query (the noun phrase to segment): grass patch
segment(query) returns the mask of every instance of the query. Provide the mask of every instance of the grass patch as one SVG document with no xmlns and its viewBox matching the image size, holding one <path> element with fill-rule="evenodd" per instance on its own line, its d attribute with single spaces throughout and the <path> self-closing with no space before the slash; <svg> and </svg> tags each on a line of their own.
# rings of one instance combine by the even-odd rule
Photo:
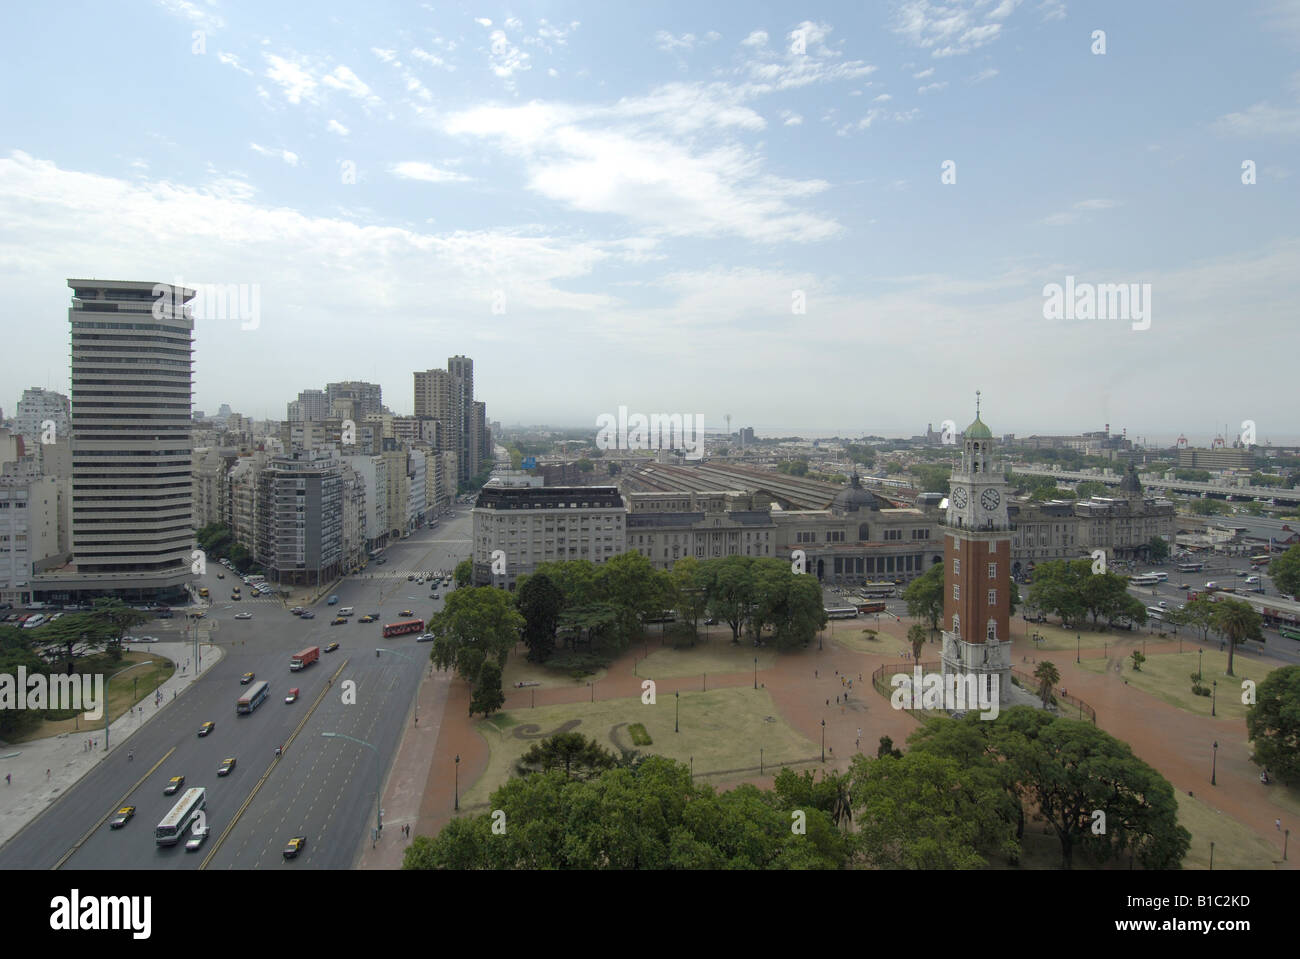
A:
<svg viewBox="0 0 1300 959">
<path fill-rule="evenodd" d="M 776 764 L 818 757 L 818 744 L 803 737 L 781 719 L 767 691 L 747 688 L 731 688 L 682 694 L 680 698 L 680 732 L 674 732 L 676 697 L 663 697 L 653 706 L 643 705 L 639 698 L 563 704 L 514 712 L 522 723 L 503 735 L 493 723 L 481 721 L 479 727 L 491 752 L 485 774 L 462 793 L 462 809 L 487 802 L 492 791 L 510 778 L 520 757 L 534 744 L 564 727 L 593 739 L 617 755 L 619 746 L 629 746 L 629 736 L 622 726 L 636 722 L 643 725 L 655 744 L 643 750 L 648 754 L 663 755 L 689 765 L 693 756 L 696 778 L 751 768 L 757 774 L 762 747 L 764 763 L 774 771 Z"/>
<path fill-rule="evenodd" d="M 633 723 L 628 726 L 628 732 L 635 746 L 647 746 L 653 744 L 653 740 L 643 724 L 639 723 Z"/>
<path fill-rule="evenodd" d="M 78 665 L 77 672 L 82 675 L 100 673 L 105 674 L 105 708 L 110 723 L 125 713 L 138 702 L 144 701 L 175 672 L 175 663 L 160 656 L 135 651 L 124 654 L 116 663 L 110 655 L 102 653 L 83 659 Z M 13 735 L 10 742 L 27 742 L 63 734 L 102 730 L 104 722 L 102 715 L 98 720 L 87 721 L 82 713 L 63 719 L 47 719 Z"/>
<path fill-rule="evenodd" d="M 1134 671 L 1126 650 L 1115 651 L 1108 661 L 1099 657 L 1083 660 L 1081 667 L 1095 673 L 1103 673 L 1124 652 L 1120 674 L 1132 685 L 1159 698 L 1173 706 L 1198 715 L 1210 716 L 1212 706 L 1212 698 L 1193 694 L 1191 674 L 1197 672 L 1199 651 L 1188 646 L 1183 653 L 1157 653 L 1149 651 L 1140 671 Z M 1241 702 L 1242 695 L 1241 684 L 1244 679 L 1254 680 L 1257 685 L 1275 668 L 1260 661 L 1252 654 L 1237 654 L 1234 658 L 1235 677 L 1226 675 L 1227 653 L 1206 649 L 1199 658 L 1203 665 L 1205 687 L 1217 680 L 1217 694 L 1213 699 L 1215 714 L 1218 718 L 1244 720 L 1248 707 Z"/>
<path fill-rule="evenodd" d="M 1214 809 L 1202 800 L 1181 792 L 1176 794 L 1179 810 L 1179 823 L 1192 834 L 1192 843 L 1182 865 L 1184 869 L 1209 869 L 1210 841 L 1214 842 L 1214 869 L 1272 869 L 1282 854 L 1282 836 L 1279 832 L 1277 844 L 1270 844 L 1240 822 Z"/>
<path fill-rule="evenodd" d="M 637 676 L 659 679 L 689 676 L 700 677 L 703 685 L 703 674 L 718 675 L 733 673 L 753 673 L 755 658 L 761 671 L 775 666 L 778 654 L 771 646 L 755 648 L 751 645 L 733 645 L 728 641 L 677 649 L 672 647 L 650 648 L 650 655 L 638 661 L 635 668 Z M 643 651 L 633 646 L 634 653 Z"/>
<path fill-rule="evenodd" d="M 586 681 L 589 677 L 602 673 L 619 654 L 618 652 L 603 653 L 567 650 L 554 653 L 544 665 L 553 672 L 565 674 L 574 681 Z"/>
</svg>

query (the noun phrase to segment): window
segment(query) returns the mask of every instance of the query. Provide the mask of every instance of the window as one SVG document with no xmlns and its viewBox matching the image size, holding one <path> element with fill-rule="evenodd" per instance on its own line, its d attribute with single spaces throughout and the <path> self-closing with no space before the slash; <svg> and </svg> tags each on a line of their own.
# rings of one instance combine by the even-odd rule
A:
<svg viewBox="0 0 1300 959">
<path fill-rule="evenodd" d="M 952 622 L 952 630 L 955 636 L 959 639 L 960 637 L 960 622 L 959 615 L 954 614 Z"/>
<path fill-rule="evenodd" d="M 990 621 L 987 625 L 987 640 L 991 642 L 997 642 L 997 638 L 996 621 Z"/>
<path fill-rule="evenodd" d="M 988 578 L 992 581 L 996 580 L 997 576 L 997 562 L 992 562 L 988 564 Z"/>
<path fill-rule="evenodd" d="M 960 600 L 960 584 L 953 584 L 953 599 L 956 601 Z"/>
<path fill-rule="evenodd" d="M 988 606 L 997 606 L 997 589 L 990 589 L 988 592 Z"/>
<path fill-rule="evenodd" d="M 953 572 L 955 576 L 960 574 L 960 558 L 953 558 Z"/>
</svg>

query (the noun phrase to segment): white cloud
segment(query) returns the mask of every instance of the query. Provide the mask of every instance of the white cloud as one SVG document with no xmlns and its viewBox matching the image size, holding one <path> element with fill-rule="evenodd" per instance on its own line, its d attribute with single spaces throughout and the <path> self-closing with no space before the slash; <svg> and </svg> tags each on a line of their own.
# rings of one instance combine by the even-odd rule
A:
<svg viewBox="0 0 1300 959">
<path fill-rule="evenodd" d="M 1119 202 L 1106 198 L 1091 198 L 1075 202 L 1069 211 L 1057 212 L 1046 217 L 1041 221 L 1046 225 L 1056 226 L 1067 225 L 1079 222 L 1084 219 L 1082 213 L 1086 211 L 1095 211 L 1111 209 L 1120 206 Z"/>
<path fill-rule="evenodd" d="M 923 95 L 931 92 L 940 91 L 946 88 L 948 84 L 946 81 L 924 85 L 918 88 L 917 93 Z"/>
<path fill-rule="evenodd" d="M 785 109 L 781 114 L 784 119 L 784 125 L 790 126 L 801 125 L 803 122 L 803 117 L 799 114 Z"/>
<path fill-rule="evenodd" d="M 924 79 L 934 75 L 934 68 L 929 68 L 913 74 L 913 79 Z"/>
<path fill-rule="evenodd" d="M 348 136 L 350 132 L 348 128 L 335 119 L 330 119 L 327 125 L 327 129 L 332 132 L 342 136 Z"/>
<path fill-rule="evenodd" d="M 449 63 L 441 57 L 435 54 L 431 53 L 419 48 L 413 48 L 411 51 L 411 56 L 420 61 L 439 68 L 452 72 L 456 69 L 455 65 Z"/>
<path fill-rule="evenodd" d="M 558 71 L 554 68 L 548 68 L 548 76 L 553 78 L 558 76 Z"/>
<path fill-rule="evenodd" d="M 506 20 L 503 25 L 505 28 L 515 30 L 521 29 L 523 25 L 520 19 L 511 17 Z"/>
<path fill-rule="evenodd" d="M 393 63 L 396 59 L 396 50 L 371 47 L 371 52 L 382 61 L 386 63 Z"/>
<path fill-rule="evenodd" d="M 885 93 L 886 94 L 881 94 L 875 97 L 872 102 L 876 102 L 881 103 L 890 101 L 893 97 L 889 94 Z"/>
<path fill-rule="evenodd" d="M 938 58 L 964 54 L 990 43 L 1000 35 L 1002 22 L 980 23 L 981 7 L 987 6 L 987 0 L 976 0 L 974 4 L 965 5 L 958 0 L 904 0 L 898 6 L 894 20 L 894 31 L 904 36 L 914 45 L 932 51 L 932 56 Z M 984 16 L 985 20 L 1001 21 L 1016 7 L 1013 2 L 1008 10 L 1006 0 Z"/>
<path fill-rule="evenodd" d="M 766 46 L 769 36 L 767 32 L 760 30 L 755 30 L 748 35 L 745 39 L 741 41 L 741 45 L 748 46 L 759 47 Z"/>
<path fill-rule="evenodd" d="M 261 155 L 280 159 L 288 165 L 297 167 L 299 160 L 298 155 L 288 150 L 269 148 L 260 145 L 254 142 L 250 142 L 249 147 L 255 152 Z"/>
<path fill-rule="evenodd" d="M 1213 125 L 1218 134 L 1244 137 L 1290 137 L 1300 133 L 1300 107 L 1275 107 L 1266 102 L 1260 102 L 1243 111 L 1227 114 L 1217 119 Z"/>
<path fill-rule="evenodd" d="M 472 179 L 462 174 L 437 168 L 427 163 L 419 161 L 405 161 L 394 164 L 389 168 L 392 174 L 402 179 L 417 180 L 430 183 L 465 182 Z"/>
<path fill-rule="evenodd" d="M 188 19 L 195 25 L 204 30 L 218 30 L 224 28 L 226 22 L 219 15 L 203 9 L 200 5 L 184 0 L 157 0 L 159 5 L 170 13 Z"/>
<path fill-rule="evenodd" d="M 304 63 L 285 58 L 272 54 L 263 54 L 269 66 L 265 76 L 280 86 L 285 98 L 292 104 L 299 104 L 303 99 L 314 101 L 318 83 Z"/>
<path fill-rule="evenodd" d="M 1066 19 L 1066 6 L 1063 0 L 1044 0 L 1037 8 L 1042 14 L 1042 20 L 1046 22 Z"/>
<path fill-rule="evenodd" d="M 235 54 L 224 52 L 219 52 L 217 56 L 218 62 L 231 67 L 247 75 L 252 76 L 253 71 L 241 65 L 239 58 Z"/>
<path fill-rule="evenodd" d="M 475 18 L 475 22 L 482 26 L 486 28 L 492 27 L 493 22 L 491 19 L 483 18 Z"/>
<path fill-rule="evenodd" d="M 995 68 L 987 68 L 969 78 L 969 82 L 974 83 L 979 83 L 997 76 L 1000 72 Z"/>
<path fill-rule="evenodd" d="M 1011 14 L 1023 0 L 1001 0 L 998 6 L 986 16 L 990 19 L 1004 19 Z"/>
<path fill-rule="evenodd" d="M 506 82 L 507 89 L 514 89 L 513 74 L 531 69 L 529 54 L 520 50 L 518 46 L 510 42 L 502 30 L 495 30 L 490 35 L 490 48 L 489 67 L 495 75 Z"/>
<path fill-rule="evenodd" d="M 344 65 L 339 65 L 329 74 L 323 77 L 321 82 L 327 87 L 344 91 L 355 98 L 365 100 L 374 98 L 371 90 L 354 72 Z"/>
</svg>

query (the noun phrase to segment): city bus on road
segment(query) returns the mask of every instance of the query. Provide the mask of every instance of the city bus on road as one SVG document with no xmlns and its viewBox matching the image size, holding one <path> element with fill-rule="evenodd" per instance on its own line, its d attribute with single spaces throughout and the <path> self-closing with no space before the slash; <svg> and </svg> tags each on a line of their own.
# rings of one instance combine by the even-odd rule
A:
<svg viewBox="0 0 1300 959">
<path fill-rule="evenodd" d="M 1129 579 L 1130 585 L 1137 586 L 1152 586 L 1156 585 L 1161 581 L 1153 574 L 1132 575 Z"/>
<path fill-rule="evenodd" d="M 887 611 L 887 604 L 882 601 L 872 601 L 864 603 L 860 603 L 857 607 L 859 614 L 867 614 L 878 613 Z"/>
<path fill-rule="evenodd" d="M 1253 556 L 1250 559 L 1250 563 L 1252 567 L 1257 567 L 1267 565 L 1270 561 L 1270 556 L 1265 554 Z"/>
<path fill-rule="evenodd" d="M 384 625 L 382 633 L 384 637 L 389 637 L 412 633 L 421 633 L 424 629 L 424 621 L 421 619 L 410 619 L 396 622 Z"/>
<path fill-rule="evenodd" d="M 854 618 L 858 616 L 859 612 L 858 607 L 824 607 L 824 611 L 829 619 L 837 619 Z"/>
<path fill-rule="evenodd" d="M 269 683 L 265 681 L 259 681 L 253 685 L 238 699 L 236 708 L 238 714 L 247 714 L 252 712 L 266 699 L 269 689 Z"/>
<path fill-rule="evenodd" d="M 1163 621 L 1165 615 L 1167 610 L 1157 606 L 1150 606 L 1145 608 L 1149 619 L 1157 621 Z"/>
<path fill-rule="evenodd" d="M 891 582 L 868 582 L 863 586 L 861 591 L 865 596 L 872 597 L 892 597 L 896 588 L 895 584 Z"/>
<path fill-rule="evenodd" d="M 1185 562 L 1177 564 L 1177 569 L 1181 572 L 1199 572 L 1204 569 L 1204 564 L 1199 562 Z"/>
<path fill-rule="evenodd" d="M 194 787 L 186 790 L 155 830 L 156 843 L 161 846 L 166 845 L 175 845 L 189 827 L 195 817 L 206 806 L 206 793 L 204 787 Z"/>
</svg>

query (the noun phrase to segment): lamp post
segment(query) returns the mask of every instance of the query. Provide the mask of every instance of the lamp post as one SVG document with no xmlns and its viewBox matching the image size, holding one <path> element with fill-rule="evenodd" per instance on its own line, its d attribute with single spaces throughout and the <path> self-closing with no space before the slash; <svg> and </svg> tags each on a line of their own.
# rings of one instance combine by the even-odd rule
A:
<svg viewBox="0 0 1300 959">
<path fill-rule="evenodd" d="M 1213 753 L 1212 774 L 1211 785 L 1217 785 L 1216 779 L 1217 773 L 1217 751 L 1218 745 L 1217 740 L 1213 742 Z"/>
<path fill-rule="evenodd" d="M 754 661 L 754 689 L 757 690 L 757 659 L 755 656 Z"/>
<path fill-rule="evenodd" d="M 456 754 L 454 759 L 455 765 L 455 783 L 454 806 L 454 810 L 458 811 L 459 807 L 458 798 L 458 774 L 460 759 L 459 754 Z"/>
<path fill-rule="evenodd" d="M 680 705 L 680 691 L 675 692 L 675 734 L 680 732 L 679 724 Z"/>
<path fill-rule="evenodd" d="M 1284 831 L 1284 847 L 1283 860 L 1287 860 L 1287 849 L 1289 842 L 1289 829 Z"/>
<path fill-rule="evenodd" d="M 376 837 L 382 829 L 381 787 L 383 769 L 379 759 L 378 750 L 374 745 L 359 739 L 344 734 L 332 732 L 322 732 L 322 736 L 328 738 L 342 738 L 371 749 L 376 753 Z"/>
<path fill-rule="evenodd" d="M 1081 636 L 1076 633 L 1076 662 L 1077 664 L 1081 663 Z"/>
<path fill-rule="evenodd" d="M 1216 716 L 1215 707 L 1217 696 L 1217 680 L 1212 680 L 1212 717 Z"/>
<path fill-rule="evenodd" d="M 764 774 L 764 761 L 763 757 L 764 751 L 762 747 L 760 747 L 760 775 Z"/>
<path fill-rule="evenodd" d="M 1203 678 L 1202 662 L 1203 658 L 1203 648 L 1198 651 L 1198 682 Z"/>
<path fill-rule="evenodd" d="M 821 735 L 822 739 L 821 748 L 821 762 L 825 763 L 825 721 L 823 718 L 820 723 L 821 727 Z"/>
<path fill-rule="evenodd" d="M 1213 868 L 1214 850 L 1215 843 L 1211 840 L 1210 845 L 1210 858 L 1209 869 L 1211 872 Z"/>
</svg>

